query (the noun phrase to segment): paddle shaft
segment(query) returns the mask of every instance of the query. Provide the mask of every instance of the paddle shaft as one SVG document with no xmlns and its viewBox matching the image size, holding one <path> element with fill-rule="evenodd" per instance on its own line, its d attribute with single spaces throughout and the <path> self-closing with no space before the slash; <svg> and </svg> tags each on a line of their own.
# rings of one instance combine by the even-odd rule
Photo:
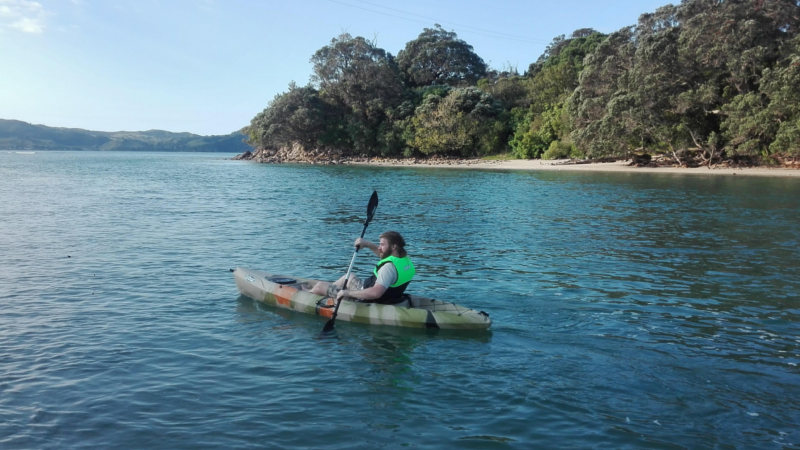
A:
<svg viewBox="0 0 800 450">
<path fill-rule="evenodd" d="M 376 208 L 378 204 L 378 199 L 377 192 L 374 191 L 368 204 L 367 211 L 367 217 L 364 223 L 360 238 L 363 238 Z M 329 321 L 327 321 L 322 331 L 331 331 L 334 327 L 334 323 L 337 316 L 339 307 L 341 303 L 341 300 L 337 301 L 332 315 Z M 353 254 L 342 286 L 342 290 L 346 289 L 354 262 L 356 255 L 360 248 L 357 245 Z"/>
<path fill-rule="evenodd" d="M 346 289 L 354 262 L 357 254 L 361 247 L 357 246 L 352 256 L 343 284 L 342 289 Z M 365 224 L 362 232 L 360 237 L 363 238 L 368 224 Z M 334 316 L 337 314 L 335 309 Z M 338 303 L 336 308 L 338 310 Z"/>
<path fill-rule="evenodd" d="M 334 323 L 337 316 L 339 307 L 341 303 L 341 300 L 337 300 L 331 319 L 327 322 L 324 328 L 324 331 L 330 331 L 334 327 Z M 360 250 L 357 246 L 351 258 L 351 259 L 344 281 L 341 289 L 343 290 L 346 289 L 357 252 Z M 361 238 L 363 238 L 365 234 L 368 223 L 365 223 L 361 234 Z"/>
</svg>

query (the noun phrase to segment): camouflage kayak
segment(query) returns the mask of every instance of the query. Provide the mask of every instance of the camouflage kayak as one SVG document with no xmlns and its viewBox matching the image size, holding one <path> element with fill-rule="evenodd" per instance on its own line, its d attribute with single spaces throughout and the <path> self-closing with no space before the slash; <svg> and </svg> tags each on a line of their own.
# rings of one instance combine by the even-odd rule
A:
<svg viewBox="0 0 800 450">
<path fill-rule="evenodd" d="M 418 328 L 431 328 L 472 330 L 489 329 L 491 321 L 487 313 L 459 306 L 455 304 L 413 295 L 409 295 L 410 306 L 386 305 L 353 301 L 345 299 L 339 307 L 337 320 L 377 325 Z M 241 294 L 256 300 L 273 306 L 330 318 L 333 314 L 335 303 L 334 299 L 313 294 L 308 290 L 318 281 L 309 279 L 290 277 L 242 268 L 236 268 L 233 272 L 236 284 Z"/>
</svg>

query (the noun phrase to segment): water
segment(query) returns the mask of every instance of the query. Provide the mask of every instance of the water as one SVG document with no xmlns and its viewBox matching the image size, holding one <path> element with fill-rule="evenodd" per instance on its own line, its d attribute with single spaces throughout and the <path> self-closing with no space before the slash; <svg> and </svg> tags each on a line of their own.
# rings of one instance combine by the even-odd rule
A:
<svg viewBox="0 0 800 450">
<path fill-rule="evenodd" d="M 529 448 L 533 447 L 602 448 L 792 448 L 800 445 L 800 276 L 800 179 L 705 176 L 520 172 L 261 165 L 228 160 L 231 155 L 111 153 L 0 152 L 0 448 Z M 380 204 L 366 237 L 394 228 L 404 233 L 420 274 L 410 290 L 490 312 L 494 322 L 491 332 L 471 334 L 386 329 L 338 322 L 335 336 L 319 336 L 325 319 L 272 309 L 239 296 L 228 268 L 242 266 L 330 279 L 345 272 L 373 188 L 379 190 Z M 362 253 L 354 270 L 365 272 L 375 260 Z"/>
</svg>

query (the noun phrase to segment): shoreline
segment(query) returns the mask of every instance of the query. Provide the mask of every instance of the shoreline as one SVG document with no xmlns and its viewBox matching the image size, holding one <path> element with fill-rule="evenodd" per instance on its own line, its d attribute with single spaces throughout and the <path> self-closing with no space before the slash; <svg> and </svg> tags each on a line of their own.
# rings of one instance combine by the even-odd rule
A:
<svg viewBox="0 0 800 450">
<path fill-rule="evenodd" d="M 493 170 L 518 171 L 565 171 L 588 172 L 643 173 L 670 174 L 711 175 L 730 175 L 784 177 L 800 177 L 800 170 L 791 168 L 751 167 L 699 167 L 649 166 L 641 167 L 631 165 L 631 161 L 599 162 L 578 162 L 571 160 L 492 160 L 470 159 L 430 161 L 425 160 L 375 159 L 344 161 L 340 164 L 385 167 L 414 167 Z"/>
</svg>

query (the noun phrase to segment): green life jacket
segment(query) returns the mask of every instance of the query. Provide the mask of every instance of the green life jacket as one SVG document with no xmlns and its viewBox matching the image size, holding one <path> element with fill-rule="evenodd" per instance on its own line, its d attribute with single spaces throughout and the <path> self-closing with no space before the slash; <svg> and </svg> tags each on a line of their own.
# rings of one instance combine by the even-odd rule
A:
<svg viewBox="0 0 800 450">
<path fill-rule="evenodd" d="M 375 301 L 379 303 L 396 303 L 402 300 L 402 295 L 408 285 L 415 274 L 415 269 L 413 264 L 408 256 L 402 257 L 388 256 L 378 262 L 373 271 L 374 275 L 377 279 L 378 271 L 384 264 L 390 263 L 394 265 L 398 275 L 397 279 L 386 291 L 383 296 Z"/>
</svg>

